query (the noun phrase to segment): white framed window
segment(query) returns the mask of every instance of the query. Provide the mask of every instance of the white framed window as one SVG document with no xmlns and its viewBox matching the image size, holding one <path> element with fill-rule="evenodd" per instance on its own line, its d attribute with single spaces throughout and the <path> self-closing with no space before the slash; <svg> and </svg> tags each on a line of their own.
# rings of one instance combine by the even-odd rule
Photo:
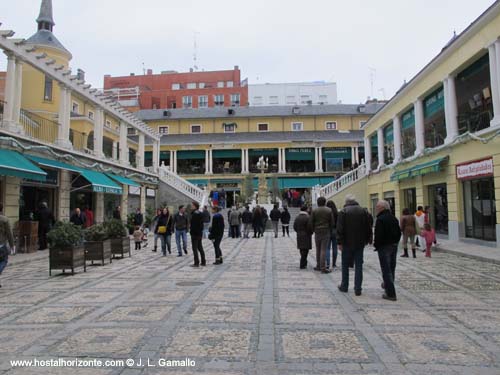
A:
<svg viewBox="0 0 500 375">
<path fill-rule="evenodd" d="M 240 94 L 232 94 L 230 95 L 231 105 L 234 106 L 239 106 L 240 104 Z"/>
<path fill-rule="evenodd" d="M 319 95 L 319 103 L 324 104 L 328 104 L 328 95 Z"/>
<path fill-rule="evenodd" d="M 274 105 L 279 104 L 279 101 L 278 96 L 270 96 L 269 99 L 269 104 Z"/>
<path fill-rule="evenodd" d="M 214 96 L 214 105 L 217 106 L 224 106 L 224 95 L 222 94 L 217 94 L 215 95 Z"/>
<path fill-rule="evenodd" d="M 286 99 L 286 103 L 291 105 L 295 105 L 296 103 L 296 97 L 294 96 L 287 96 Z"/>
<path fill-rule="evenodd" d="M 192 96 L 183 96 L 182 100 L 183 106 L 183 108 L 192 108 Z"/>
<path fill-rule="evenodd" d="M 236 129 L 236 125 L 233 123 L 229 123 L 231 124 L 224 124 L 224 132 L 227 133 L 234 133 Z"/>
<path fill-rule="evenodd" d="M 232 88 L 234 84 L 233 85 L 233 81 L 227 81 L 226 83 L 226 87 L 231 88 Z"/>
<path fill-rule="evenodd" d="M 136 129 L 132 127 L 128 127 L 127 130 L 127 135 L 136 135 Z"/>
<path fill-rule="evenodd" d="M 192 124 L 191 127 L 191 133 L 193 134 L 202 133 L 202 125 L 198 124 Z"/>
<path fill-rule="evenodd" d="M 262 96 L 254 96 L 253 99 L 254 105 L 262 105 Z"/>
<path fill-rule="evenodd" d="M 88 111 L 88 118 L 93 120 L 94 118 L 94 112 L 92 111 Z"/>
<path fill-rule="evenodd" d="M 301 122 L 292 122 L 291 125 L 291 130 L 294 131 L 302 131 L 303 129 L 303 123 Z"/>
<path fill-rule="evenodd" d="M 109 128 L 111 128 L 111 121 L 110 120 L 106 120 L 105 122 L 105 126 Z"/>
<path fill-rule="evenodd" d="M 359 127 L 360 129 L 364 127 L 364 125 L 368 122 L 365 120 L 361 120 L 363 121 L 359 121 Z"/>
<path fill-rule="evenodd" d="M 325 129 L 328 130 L 337 130 L 337 125 L 336 121 L 326 121 L 325 124 Z"/>
<path fill-rule="evenodd" d="M 180 88 L 180 84 L 178 83 L 173 83 L 172 86 L 172 90 L 179 90 Z"/>
<path fill-rule="evenodd" d="M 159 126 L 158 130 L 159 134 L 164 135 L 168 134 L 169 130 L 169 126 Z"/>
<path fill-rule="evenodd" d="M 223 88 L 224 86 L 224 81 L 218 81 L 217 84 L 217 88 Z"/>
<path fill-rule="evenodd" d="M 202 95 L 198 97 L 198 107 L 200 108 L 204 108 L 208 107 L 208 96 L 206 95 Z"/>
<path fill-rule="evenodd" d="M 79 104 L 76 102 L 72 102 L 72 112 L 78 114 L 79 114 Z"/>
<path fill-rule="evenodd" d="M 187 89 L 196 89 L 196 83 L 187 83 Z"/>
<path fill-rule="evenodd" d="M 257 126 L 257 130 L 260 132 L 267 132 L 269 128 L 269 124 L 267 123 L 259 123 Z"/>
<path fill-rule="evenodd" d="M 198 88 L 202 89 L 205 88 L 205 83 L 204 82 L 200 82 L 199 84 L 198 82 Z"/>
</svg>

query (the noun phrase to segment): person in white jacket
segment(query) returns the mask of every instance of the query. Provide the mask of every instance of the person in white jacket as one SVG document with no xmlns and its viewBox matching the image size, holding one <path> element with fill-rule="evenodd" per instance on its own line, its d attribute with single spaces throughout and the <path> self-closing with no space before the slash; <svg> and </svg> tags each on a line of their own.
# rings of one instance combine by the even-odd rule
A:
<svg viewBox="0 0 500 375">
<path fill-rule="evenodd" d="M 424 229 L 425 221 L 425 213 L 422 206 L 418 206 L 416 212 L 414 216 L 417 224 L 419 228 L 419 230 L 417 234 L 418 244 L 419 247 L 425 250 L 426 248 L 426 244 L 425 239 L 424 237 L 420 235 L 421 231 Z"/>
</svg>

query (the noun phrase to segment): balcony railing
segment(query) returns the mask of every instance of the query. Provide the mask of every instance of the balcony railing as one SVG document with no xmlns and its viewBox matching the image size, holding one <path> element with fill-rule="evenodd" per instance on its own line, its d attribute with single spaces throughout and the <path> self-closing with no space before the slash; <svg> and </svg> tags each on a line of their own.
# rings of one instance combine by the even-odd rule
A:
<svg viewBox="0 0 500 375">
<path fill-rule="evenodd" d="M 24 132 L 27 136 L 49 143 L 55 143 L 58 133 L 59 124 L 56 122 L 38 115 L 24 109 L 20 109 L 20 115 L 19 120 L 21 124 L 24 128 Z"/>
<path fill-rule="evenodd" d="M 366 169 L 365 164 L 361 164 L 359 167 L 341 176 L 341 177 L 322 187 L 316 187 L 316 189 L 313 189 L 313 202 L 315 202 L 317 196 L 322 196 L 328 199 L 332 197 L 336 194 L 349 187 L 362 178 L 366 176 Z"/>
<path fill-rule="evenodd" d="M 70 129 L 70 142 L 72 143 L 73 147 L 74 150 L 86 152 L 90 153 L 93 147 L 91 148 L 88 147 L 88 134 L 77 131 L 73 129 Z"/>
<path fill-rule="evenodd" d="M 492 117 L 492 113 L 488 110 L 483 111 L 476 111 L 463 114 L 458 116 L 458 125 L 460 134 L 467 132 L 473 133 L 489 127 Z"/>
</svg>

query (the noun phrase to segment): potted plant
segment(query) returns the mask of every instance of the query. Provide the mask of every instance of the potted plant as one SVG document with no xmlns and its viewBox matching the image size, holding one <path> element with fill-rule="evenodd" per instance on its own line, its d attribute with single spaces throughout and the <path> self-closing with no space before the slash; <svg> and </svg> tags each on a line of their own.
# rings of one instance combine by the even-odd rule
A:
<svg viewBox="0 0 500 375">
<path fill-rule="evenodd" d="M 129 256 L 131 256 L 130 245 L 130 239 L 128 234 L 127 229 L 121 220 L 115 219 L 104 222 L 104 226 L 111 244 L 111 252 L 114 258 L 119 254 L 123 259 L 124 254 L 128 252 Z"/>
<path fill-rule="evenodd" d="M 80 227 L 67 222 L 58 222 L 50 232 L 48 232 L 47 237 L 49 245 L 49 276 L 51 276 L 51 271 L 54 269 L 60 269 L 64 273 L 66 269 L 71 269 L 73 275 L 74 273 L 74 269 L 82 265 L 86 273 L 85 251 L 82 242 L 82 231 Z"/>
<path fill-rule="evenodd" d="M 84 230 L 84 238 L 85 240 L 84 245 L 86 256 L 86 260 L 90 260 L 93 264 L 95 259 L 97 261 L 102 261 L 102 265 L 106 264 L 104 260 L 109 258 L 109 262 L 112 263 L 111 254 L 111 242 L 108 238 L 108 232 L 103 224 L 96 224 Z"/>
</svg>

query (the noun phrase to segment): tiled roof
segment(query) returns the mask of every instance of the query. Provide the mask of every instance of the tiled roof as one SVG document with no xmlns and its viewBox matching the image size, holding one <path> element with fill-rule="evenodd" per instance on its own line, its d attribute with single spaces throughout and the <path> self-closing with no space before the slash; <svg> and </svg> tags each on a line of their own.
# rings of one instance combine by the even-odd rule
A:
<svg viewBox="0 0 500 375">
<path fill-rule="evenodd" d="M 60 49 L 66 52 L 71 55 L 71 54 L 62 44 L 55 36 L 51 31 L 42 29 L 37 31 L 34 35 L 27 39 L 27 43 L 31 44 L 38 45 L 53 47 Z"/>
</svg>

